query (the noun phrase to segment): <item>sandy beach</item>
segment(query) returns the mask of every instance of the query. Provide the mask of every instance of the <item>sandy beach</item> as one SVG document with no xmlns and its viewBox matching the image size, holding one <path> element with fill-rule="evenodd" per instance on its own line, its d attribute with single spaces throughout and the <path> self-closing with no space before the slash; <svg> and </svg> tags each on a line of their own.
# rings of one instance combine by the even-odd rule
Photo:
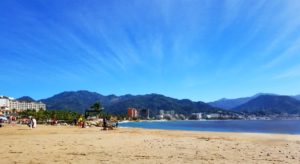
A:
<svg viewBox="0 0 300 164">
<path fill-rule="evenodd" d="M 115 130 L 104 131 L 99 128 L 81 128 L 69 126 L 43 126 L 39 125 L 38 128 L 30 130 L 27 126 L 17 125 L 13 127 L 7 126 L 0 128 L 0 152 L 1 164 L 12 163 L 82 163 L 86 164 L 91 163 L 198 163 L 292 163 L 290 164 L 300 163 L 300 135 L 261 134 L 251 133 L 225 133 L 174 131 L 119 128 Z"/>
</svg>

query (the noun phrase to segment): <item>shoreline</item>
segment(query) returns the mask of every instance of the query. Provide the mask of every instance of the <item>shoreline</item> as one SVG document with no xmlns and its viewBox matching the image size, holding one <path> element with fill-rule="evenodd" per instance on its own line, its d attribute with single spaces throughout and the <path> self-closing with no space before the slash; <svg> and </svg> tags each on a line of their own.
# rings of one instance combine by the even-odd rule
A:
<svg viewBox="0 0 300 164">
<path fill-rule="evenodd" d="M 144 120 L 146 121 L 134 122 L 136 121 L 126 122 L 120 123 L 119 127 L 137 128 L 150 129 L 161 130 L 182 131 L 205 132 L 209 132 L 240 133 L 249 133 L 253 134 L 257 133 L 262 134 L 273 134 L 300 135 L 300 129 L 298 126 L 300 124 L 299 120 L 284 120 L 280 121 L 268 120 L 233 120 L 235 121 L 227 120 L 219 120 L 215 121 L 211 120 L 205 121 L 195 120 L 191 120 L 185 121 L 187 120 L 173 121 L 150 121 Z M 296 126 L 292 128 L 286 128 L 286 126 Z M 221 123 L 224 122 L 224 125 Z"/>
<path fill-rule="evenodd" d="M 300 119 L 295 119 L 289 118 L 291 119 L 204 119 L 192 120 L 186 119 L 188 120 L 137 120 L 139 121 L 135 120 L 131 120 L 119 121 L 119 123 L 137 122 L 164 122 L 181 121 L 299 121 Z"/>
<path fill-rule="evenodd" d="M 181 132 L 185 132 L 202 133 L 222 133 L 227 134 L 225 133 L 238 134 L 260 134 L 265 135 L 263 134 L 268 135 L 281 135 L 286 136 L 284 135 L 288 136 L 290 135 L 293 136 L 298 136 L 300 139 L 300 134 L 284 133 L 275 133 L 259 132 L 238 132 L 222 131 L 202 131 L 198 130 L 200 131 L 192 130 L 185 130 L 169 129 L 162 129 L 150 128 L 146 128 L 130 127 L 125 127 L 119 126 L 119 128 L 137 129 L 146 130 L 163 131 L 170 131 Z"/>
</svg>

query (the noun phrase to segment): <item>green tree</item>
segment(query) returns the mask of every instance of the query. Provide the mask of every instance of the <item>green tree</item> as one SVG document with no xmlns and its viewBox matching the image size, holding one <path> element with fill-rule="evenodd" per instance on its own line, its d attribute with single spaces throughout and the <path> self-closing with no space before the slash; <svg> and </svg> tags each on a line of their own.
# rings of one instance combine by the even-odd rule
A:
<svg viewBox="0 0 300 164">
<path fill-rule="evenodd" d="M 28 109 L 20 112 L 17 114 L 21 117 L 27 117 L 32 116 L 35 118 L 40 122 L 45 122 L 49 119 L 52 119 L 63 120 L 69 123 L 71 123 L 73 119 L 77 117 L 78 115 L 78 113 L 69 111 L 53 110 L 54 111 L 44 110 L 41 109 L 37 111 L 36 110 L 32 110 Z"/>
<path fill-rule="evenodd" d="M 102 111 L 102 106 L 100 102 L 97 102 L 93 104 L 90 108 L 96 111 L 100 111 L 98 112 Z"/>
</svg>

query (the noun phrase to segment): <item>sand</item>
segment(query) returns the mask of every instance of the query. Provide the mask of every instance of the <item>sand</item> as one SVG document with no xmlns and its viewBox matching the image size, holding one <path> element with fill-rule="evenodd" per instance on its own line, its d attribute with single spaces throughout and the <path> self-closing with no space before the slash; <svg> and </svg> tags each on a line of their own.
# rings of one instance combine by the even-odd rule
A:
<svg viewBox="0 0 300 164">
<path fill-rule="evenodd" d="M 293 164 L 300 163 L 300 135 L 259 134 L 253 133 L 227 133 L 205 132 L 172 131 L 158 130 L 151 130 L 124 128 L 120 128 L 116 130 L 103 131 L 98 128 L 81 128 L 69 126 L 39 126 L 35 129 L 30 130 L 27 126 L 18 126 L 0 128 L 0 157 L 1 164 L 12 163 L 80 163 L 84 164 L 95 163 L 198 163 L 289 163 Z"/>
</svg>

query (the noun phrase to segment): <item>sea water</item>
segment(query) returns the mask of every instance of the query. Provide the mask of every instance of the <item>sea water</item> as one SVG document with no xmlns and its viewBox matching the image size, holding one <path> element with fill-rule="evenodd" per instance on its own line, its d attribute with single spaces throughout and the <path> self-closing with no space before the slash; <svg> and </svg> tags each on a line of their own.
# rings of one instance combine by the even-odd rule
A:
<svg viewBox="0 0 300 164">
<path fill-rule="evenodd" d="M 293 134 L 300 134 L 300 120 L 223 120 L 218 120 L 214 121 L 211 120 L 207 121 L 151 121 L 131 122 L 119 123 L 120 127 L 130 127 L 141 128 L 152 129 L 175 130 L 201 131 L 225 132 L 235 132 L 258 133 L 270 133 Z"/>
</svg>

